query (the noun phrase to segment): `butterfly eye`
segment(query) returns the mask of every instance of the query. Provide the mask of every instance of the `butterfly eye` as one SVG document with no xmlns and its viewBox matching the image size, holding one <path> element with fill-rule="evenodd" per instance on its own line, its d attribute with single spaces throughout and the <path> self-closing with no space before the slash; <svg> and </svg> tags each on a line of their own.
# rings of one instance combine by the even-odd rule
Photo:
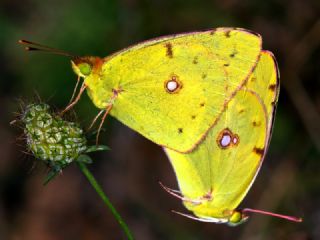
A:
<svg viewBox="0 0 320 240">
<path fill-rule="evenodd" d="M 84 62 L 82 64 L 81 62 L 78 66 L 79 69 L 82 74 L 86 76 L 90 75 L 91 71 L 92 71 L 92 67 L 91 64 Z"/>
</svg>

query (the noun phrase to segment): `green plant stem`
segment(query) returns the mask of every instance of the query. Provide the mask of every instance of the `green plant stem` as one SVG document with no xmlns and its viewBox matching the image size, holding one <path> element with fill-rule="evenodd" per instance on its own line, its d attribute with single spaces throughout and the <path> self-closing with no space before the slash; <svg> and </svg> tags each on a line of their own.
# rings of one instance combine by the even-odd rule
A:
<svg viewBox="0 0 320 240">
<path fill-rule="evenodd" d="M 122 218 L 110 201 L 103 191 L 101 187 L 96 180 L 87 167 L 86 164 L 79 162 L 77 162 L 78 165 L 80 169 L 86 177 L 92 186 L 101 198 L 107 207 L 109 208 L 116 219 L 125 233 L 127 237 L 129 240 L 133 240 L 134 239 L 132 234 L 127 225 Z"/>
</svg>

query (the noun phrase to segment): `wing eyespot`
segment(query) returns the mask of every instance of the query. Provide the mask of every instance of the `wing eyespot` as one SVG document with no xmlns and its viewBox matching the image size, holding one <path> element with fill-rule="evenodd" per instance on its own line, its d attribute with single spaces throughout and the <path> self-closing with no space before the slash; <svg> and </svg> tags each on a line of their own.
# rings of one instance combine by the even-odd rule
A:
<svg viewBox="0 0 320 240">
<path fill-rule="evenodd" d="M 177 75 L 172 75 L 169 80 L 166 80 L 164 84 L 165 88 L 166 91 L 171 94 L 174 93 L 178 93 L 182 87 L 182 84 Z"/>
<path fill-rule="evenodd" d="M 238 135 L 231 132 L 233 131 L 229 130 L 231 129 L 225 128 L 219 134 L 216 140 L 216 141 L 218 145 L 221 149 L 226 149 L 230 147 L 236 146 L 239 144 L 240 140 Z"/>
</svg>

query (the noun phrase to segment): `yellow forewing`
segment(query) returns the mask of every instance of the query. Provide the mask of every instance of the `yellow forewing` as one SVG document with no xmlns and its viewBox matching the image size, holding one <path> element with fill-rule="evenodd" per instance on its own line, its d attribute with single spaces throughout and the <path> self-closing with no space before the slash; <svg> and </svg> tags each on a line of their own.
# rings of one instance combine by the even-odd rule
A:
<svg viewBox="0 0 320 240">
<path fill-rule="evenodd" d="M 98 75 L 87 77 L 85 81 L 89 91 L 89 95 L 97 107 L 104 108 L 112 102 L 113 106 L 110 114 L 131 128 L 158 144 L 180 152 L 187 152 L 192 150 L 202 139 L 224 109 L 225 105 L 242 86 L 246 83 L 247 79 L 256 65 L 261 51 L 261 37 L 241 29 L 218 28 L 214 30 L 169 36 L 142 43 L 106 58 L 101 71 Z M 179 86 L 176 91 L 170 92 L 167 88 L 167 82 L 175 80 Z M 119 92 L 113 102 L 114 89 Z"/>
<path fill-rule="evenodd" d="M 249 81 L 228 103 L 224 112 L 219 116 L 217 124 L 211 129 L 203 142 L 189 154 L 183 154 L 165 148 L 176 174 L 182 195 L 191 201 L 184 201 L 185 206 L 199 218 L 229 219 L 232 213 L 237 207 L 247 193 L 258 171 L 266 152 L 272 124 L 274 108 L 277 99 L 278 89 L 277 71 L 274 59 L 271 53 L 263 51 L 260 60 Z M 228 138 L 223 139 L 223 136 L 231 136 L 230 144 L 226 146 L 228 142 Z"/>
</svg>

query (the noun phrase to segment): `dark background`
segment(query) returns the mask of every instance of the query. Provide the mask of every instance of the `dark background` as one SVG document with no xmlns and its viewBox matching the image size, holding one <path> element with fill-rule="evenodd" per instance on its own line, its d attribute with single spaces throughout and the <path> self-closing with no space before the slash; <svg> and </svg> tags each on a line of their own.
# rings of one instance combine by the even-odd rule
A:
<svg viewBox="0 0 320 240">
<path fill-rule="evenodd" d="M 266 160 L 256 181 L 241 206 L 262 209 L 304 217 L 304 222 L 299 224 L 266 216 L 254 215 L 247 223 L 235 228 L 213 224 L 196 222 L 170 213 L 171 209 L 186 212 L 180 201 L 165 193 L 158 184 L 159 179 L 169 187 L 177 188 L 175 177 L 169 162 L 160 148 L 110 117 L 105 125 L 106 129 L 100 140 L 111 147 L 112 151 L 93 155 L 95 162 L 90 167 L 108 195 L 128 224 L 137 239 L 300 239 L 320 239 L 320 115 L 320 67 L 320 2 L 316 0 L 268 0 L 264 1 L 242 0 L 209 1 L 189 0 L 162 1 L 158 0 L 86 1 L 43 0 L 0 0 L 0 55 L 1 59 L 0 110 L 0 239 L 27 240 L 94 239 L 124 239 L 121 229 L 76 166 L 71 166 L 45 188 L 42 184 L 47 168 L 34 164 L 34 160 L 21 152 L 22 148 L 13 143 L 20 132 L 9 125 L 19 107 L 17 99 L 22 98 L 28 102 L 34 101 L 36 92 L 41 96 L 42 100 L 58 108 L 63 108 L 70 98 L 76 78 L 71 69 L 69 60 L 63 57 L 45 54 L 27 53 L 17 43 L 17 39 L 24 38 L 69 51 L 79 55 L 93 55 L 104 56 L 137 42 L 162 35 L 226 26 L 247 28 L 262 34 L 265 48 L 272 51 L 278 59 L 281 75 L 281 91 L 272 141 Z M 85 94 L 75 109 L 81 124 L 87 126 L 98 111 Z"/>
</svg>

